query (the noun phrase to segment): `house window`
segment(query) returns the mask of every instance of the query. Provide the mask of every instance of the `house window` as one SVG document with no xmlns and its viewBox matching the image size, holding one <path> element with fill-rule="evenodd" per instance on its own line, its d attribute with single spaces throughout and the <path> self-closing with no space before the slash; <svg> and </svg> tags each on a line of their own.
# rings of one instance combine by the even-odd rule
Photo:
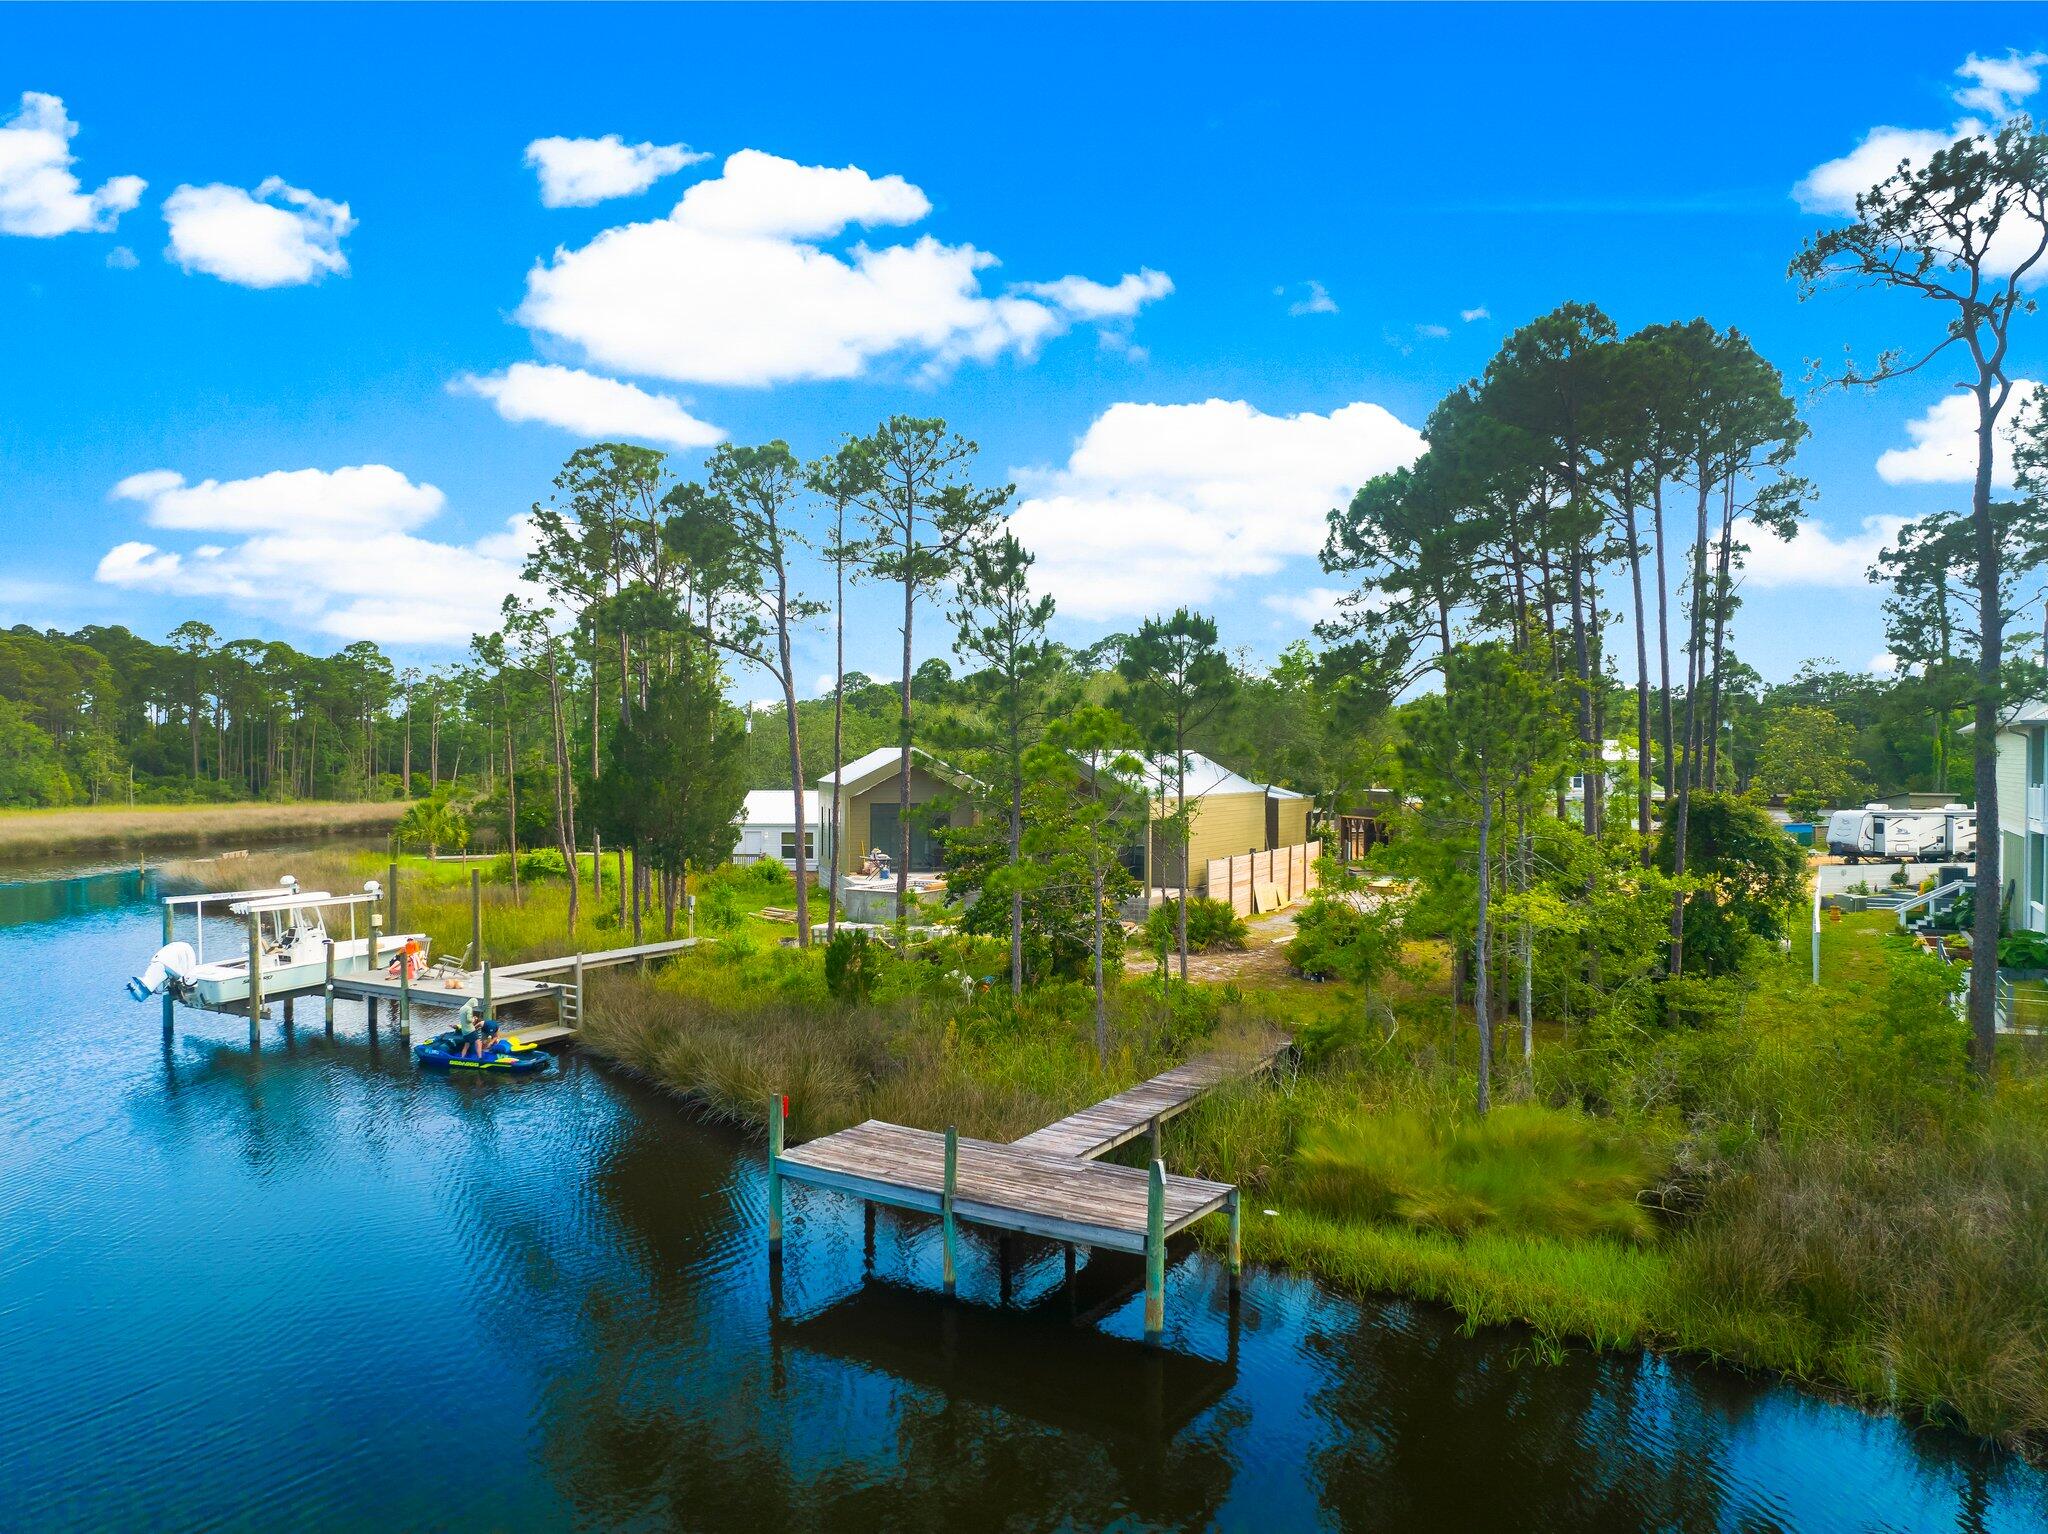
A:
<svg viewBox="0 0 2048 1534">
<path fill-rule="evenodd" d="M 2037 729 L 2027 732 L 2027 783 L 2033 786 L 2041 786 L 2048 778 L 2044 778 L 2044 731 Z"/>
<path fill-rule="evenodd" d="M 793 863 L 796 859 L 796 836 L 794 831 L 781 832 L 781 856 L 784 861 Z M 815 860 L 815 833 L 807 829 L 804 835 L 804 858 L 807 863 Z"/>
<path fill-rule="evenodd" d="M 2048 901 L 2048 836 L 2030 832 L 2027 836 L 2028 862 L 2028 900 L 2032 903 L 2041 904 Z"/>
</svg>

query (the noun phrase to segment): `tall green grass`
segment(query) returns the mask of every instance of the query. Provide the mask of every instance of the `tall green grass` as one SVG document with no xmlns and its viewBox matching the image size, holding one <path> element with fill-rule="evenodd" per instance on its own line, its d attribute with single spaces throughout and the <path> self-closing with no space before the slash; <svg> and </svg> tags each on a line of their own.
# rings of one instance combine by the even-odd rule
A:
<svg viewBox="0 0 2048 1534">
<path fill-rule="evenodd" d="M 1529 1104 L 1508 1104 L 1486 1116 L 1408 1109 L 1312 1126 L 1296 1154 L 1292 1184 L 1296 1197 L 1327 1215 L 1368 1222 L 1389 1222 L 1460 1235 L 1485 1230 L 1572 1240 L 1600 1237 L 1646 1243 L 1657 1235 L 1655 1222 L 1638 1198 L 1663 1174 L 1662 1158 L 1652 1143 L 1576 1112 Z"/>
</svg>

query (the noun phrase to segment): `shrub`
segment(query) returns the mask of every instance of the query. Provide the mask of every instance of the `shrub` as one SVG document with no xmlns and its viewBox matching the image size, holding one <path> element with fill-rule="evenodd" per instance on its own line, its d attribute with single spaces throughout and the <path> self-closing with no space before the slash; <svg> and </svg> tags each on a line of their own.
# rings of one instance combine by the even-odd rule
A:
<svg viewBox="0 0 2048 1534">
<path fill-rule="evenodd" d="M 1298 972 L 1316 979 L 1339 979 L 1366 986 L 1384 974 L 1399 956 L 1400 928 L 1393 911 L 1383 903 L 1364 908 L 1341 896 L 1314 900 L 1298 918 L 1296 936 L 1289 948 L 1289 961 Z"/>
<path fill-rule="evenodd" d="M 739 926 L 744 914 L 744 909 L 740 894 L 730 879 L 708 878 L 697 895 L 699 917 L 708 929 L 715 932 L 729 933 Z"/>
<path fill-rule="evenodd" d="M 1295 1193 L 1323 1212 L 1342 1217 L 1390 1221 L 1462 1235 L 1484 1228 L 1523 1235 L 1577 1238 L 1600 1236 L 1642 1242 L 1654 1238 L 1657 1228 L 1637 1196 L 1658 1181 L 1666 1158 L 1640 1133 L 1627 1138 L 1613 1126 L 1573 1111 L 1524 1104 L 1503 1106 L 1484 1116 L 1409 1107 L 1309 1127 L 1294 1164 Z"/>
<path fill-rule="evenodd" d="M 2012 933 L 2000 940 L 1997 951 L 1999 964 L 2004 967 L 2023 970 L 2048 969 L 2048 935 L 2030 931 Z"/>
<path fill-rule="evenodd" d="M 826 986 L 831 995 L 842 1002 L 860 1004 L 870 1000 L 880 957 L 867 932 L 859 930 L 842 930 L 833 937 L 826 947 L 824 966 Z"/>
<path fill-rule="evenodd" d="M 1247 925 L 1226 902 L 1195 896 L 1188 903 L 1188 943 L 1190 952 L 1243 949 L 1248 935 Z M 1155 952 L 1177 948 L 1178 898 L 1170 898 L 1148 912 L 1145 930 L 1146 945 Z"/>
</svg>

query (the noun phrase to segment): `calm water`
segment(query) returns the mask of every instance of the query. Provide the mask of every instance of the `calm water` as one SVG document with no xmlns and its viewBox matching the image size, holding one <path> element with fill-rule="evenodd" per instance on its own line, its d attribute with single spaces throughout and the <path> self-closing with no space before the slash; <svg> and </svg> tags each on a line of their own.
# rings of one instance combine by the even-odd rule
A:
<svg viewBox="0 0 2048 1534">
<path fill-rule="evenodd" d="M 1718 1372 L 1626 1356 L 1537 1364 L 1513 1334 L 1464 1338 L 1433 1309 L 1341 1301 L 1302 1281 L 1252 1274 L 1234 1327 L 1216 1266 L 1191 1255 L 1170 1270 L 1168 1354 L 1141 1348 L 1134 1266 L 1093 1265 L 1067 1296 L 1056 1250 L 1020 1252 L 1006 1305 L 993 1247 L 968 1243 L 959 1306 L 935 1296 L 938 1256 L 930 1227 L 883 1218 L 868 1257 L 859 1206 L 796 1188 L 780 1319 L 771 1310 L 760 1151 L 585 1060 L 534 1082 L 417 1077 L 388 1022 L 376 1038 L 349 1007 L 329 1039 L 309 1002 L 291 1035 L 273 1021 L 255 1053 L 236 1019 L 181 1011 L 173 1040 L 119 986 L 158 941 L 158 918 L 130 873 L 0 887 L 0 995 L 7 1003 L 0 1115 L 0 1528 L 61 1527 L 946 1528 L 1118 1527 L 2040 1529 L 2048 1520 L 2042 1475 L 1966 1444 Z"/>
</svg>

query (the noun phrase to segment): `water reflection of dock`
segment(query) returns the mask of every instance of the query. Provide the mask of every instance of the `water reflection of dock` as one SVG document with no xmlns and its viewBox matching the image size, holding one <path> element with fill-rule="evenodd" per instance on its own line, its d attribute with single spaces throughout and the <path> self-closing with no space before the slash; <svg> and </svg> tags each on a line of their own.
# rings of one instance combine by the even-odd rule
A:
<svg viewBox="0 0 2048 1534">
<path fill-rule="evenodd" d="M 782 1180 L 789 1179 L 852 1194 L 866 1201 L 940 1217 L 943 1227 L 943 1289 L 954 1292 L 958 1220 L 1064 1243 L 1070 1279 L 1076 1246 L 1142 1254 L 1145 1262 L 1145 1333 L 1151 1342 L 1162 1336 L 1165 1243 L 1203 1218 L 1220 1210 L 1230 1217 L 1229 1262 L 1233 1294 L 1241 1271 L 1239 1195 L 1234 1185 L 1168 1174 L 1160 1154 L 1160 1125 L 1222 1082 L 1265 1070 L 1289 1045 L 1276 1038 L 1249 1050 L 1215 1053 L 1184 1064 L 1009 1144 L 960 1138 L 952 1128 L 941 1133 L 871 1120 L 789 1150 L 781 1143 L 788 1099 L 776 1098 L 770 1111 L 769 1210 L 771 1252 L 780 1255 Z M 1099 1157 L 1149 1131 L 1153 1154 L 1147 1170 L 1103 1163 Z"/>
<path fill-rule="evenodd" d="M 774 1321 L 775 1342 L 873 1369 L 960 1400 L 1020 1415 L 1044 1426 L 1113 1441 L 1132 1437 L 1156 1447 L 1224 1398 L 1237 1379 L 1235 1347 L 1224 1361 L 1145 1346 L 1090 1330 L 1046 1325 L 1047 1314 L 1063 1314 L 1069 1302 L 1058 1287 L 1030 1308 L 951 1306 L 914 1287 L 879 1279 L 810 1316 Z"/>
</svg>

